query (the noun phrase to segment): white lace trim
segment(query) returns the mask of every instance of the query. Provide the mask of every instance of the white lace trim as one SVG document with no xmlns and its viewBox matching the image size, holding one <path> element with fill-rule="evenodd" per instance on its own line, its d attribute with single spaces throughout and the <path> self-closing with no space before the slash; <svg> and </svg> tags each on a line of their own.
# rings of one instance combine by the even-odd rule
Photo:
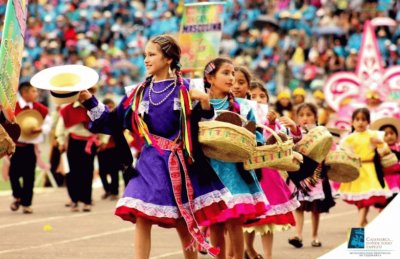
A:
<svg viewBox="0 0 400 259">
<path fill-rule="evenodd" d="M 317 200 L 324 200 L 325 198 L 325 196 L 323 192 L 319 193 L 314 194 L 316 195 L 305 196 L 300 194 L 298 198 L 298 201 L 306 201 L 311 202 Z"/>
<path fill-rule="evenodd" d="M 370 198 L 374 196 L 384 196 L 387 198 L 392 196 L 392 192 L 391 191 L 383 190 L 376 190 L 366 193 L 343 193 L 339 191 L 340 197 L 341 198 L 344 200 L 355 201 L 365 200 Z"/>
<path fill-rule="evenodd" d="M 399 193 L 400 192 L 400 188 L 398 187 L 393 187 L 393 188 L 389 190 L 393 193 Z"/>
<path fill-rule="evenodd" d="M 104 104 L 99 102 L 97 106 L 88 111 L 88 115 L 91 120 L 91 121 L 95 121 L 95 120 L 99 119 L 104 112 L 105 110 L 105 106 Z"/>
<path fill-rule="evenodd" d="M 295 199 L 291 199 L 285 203 L 276 205 L 271 205 L 271 209 L 269 210 L 268 211 L 266 215 L 269 216 L 278 215 L 282 215 L 295 210 L 296 209 L 300 206 L 300 202 L 299 201 Z"/>
<path fill-rule="evenodd" d="M 232 208 L 237 205 L 240 204 L 252 204 L 254 205 L 258 203 L 263 202 L 267 205 L 269 205 L 269 203 L 264 193 L 262 192 L 257 192 L 259 193 L 252 194 L 248 193 L 244 194 L 234 194 L 233 197 L 225 201 L 226 205 L 227 203 L 228 208 Z"/>
<path fill-rule="evenodd" d="M 194 199 L 194 210 L 196 211 L 200 210 L 205 207 L 209 206 L 214 203 L 218 203 L 218 202 L 227 200 L 232 198 L 232 195 L 227 188 L 222 188 L 224 189 L 214 191 L 198 197 Z M 189 204 L 185 204 L 185 206 L 187 205 Z"/>
<path fill-rule="evenodd" d="M 119 198 L 116 208 L 124 206 L 130 208 L 135 209 L 147 215 L 155 217 L 164 218 L 172 218 L 176 219 L 182 217 L 177 206 L 165 206 L 148 203 L 141 200 L 129 197 Z M 232 196 L 228 190 L 229 189 L 223 188 L 225 189 L 214 191 L 198 197 L 194 201 L 194 210 L 197 211 L 214 203 L 231 199 Z M 183 205 L 188 209 L 189 205 L 187 202 Z"/>
</svg>

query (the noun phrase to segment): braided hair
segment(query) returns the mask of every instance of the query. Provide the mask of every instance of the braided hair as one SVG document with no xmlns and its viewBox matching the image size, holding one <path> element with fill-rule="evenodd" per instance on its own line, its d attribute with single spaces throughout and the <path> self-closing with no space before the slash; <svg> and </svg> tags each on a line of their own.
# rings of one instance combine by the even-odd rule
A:
<svg viewBox="0 0 400 259">
<path fill-rule="evenodd" d="M 204 70 L 204 85 L 206 89 L 210 89 L 211 88 L 211 84 L 207 81 L 207 76 L 215 76 L 223 64 L 227 63 L 233 65 L 233 63 L 230 59 L 226 58 L 222 58 L 220 57 L 215 59 L 214 59 L 207 63 Z M 240 113 L 240 107 L 239 105 L 235 100 L 233 95 L 230 91 L 227 95 L 229 104 L 228 110 L 236 113 Z"/>
</svg>

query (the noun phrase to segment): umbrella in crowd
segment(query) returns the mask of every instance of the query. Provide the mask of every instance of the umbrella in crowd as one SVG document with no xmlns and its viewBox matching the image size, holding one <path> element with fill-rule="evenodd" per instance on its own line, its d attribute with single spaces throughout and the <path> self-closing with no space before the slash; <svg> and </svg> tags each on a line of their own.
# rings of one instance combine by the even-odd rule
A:
<svg viewBox="0 0 400 259">
<path fill-rule="evenodd" d="M 276 28 L 279 28 L 279 25 L 277 20 L 270 16 L 266 15 L 261 15 L 254 21 L 253 25 L 257 28 L 261 28 L 261 29 L 269 25 L 270 25 Z"/>
</svg>

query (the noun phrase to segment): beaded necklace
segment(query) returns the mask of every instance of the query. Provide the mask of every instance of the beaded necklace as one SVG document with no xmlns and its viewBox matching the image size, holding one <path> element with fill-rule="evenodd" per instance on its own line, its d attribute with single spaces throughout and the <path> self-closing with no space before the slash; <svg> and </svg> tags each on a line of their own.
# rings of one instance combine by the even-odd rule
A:
<svg viewBox="0 0 400 259">
<path fill-rule="evenodd" d="M 163 89 L 159 91 L 154 90 L 154 79 L 152 79 L 150 83 L 149 92 L 149 100 L 152 105 L 157 106 L 161 105 L 163 103 L 175 92 L 176 85 L 176 79 L 171 83 L 168 85 Z M 152 93 L 155 94 L 160 94 L 165 92 L 172 87 L 171 91 L 168 93 L 166 95 L 163 99 L 158 102 L 154 102 L 152 98 Z"/>
</svg>

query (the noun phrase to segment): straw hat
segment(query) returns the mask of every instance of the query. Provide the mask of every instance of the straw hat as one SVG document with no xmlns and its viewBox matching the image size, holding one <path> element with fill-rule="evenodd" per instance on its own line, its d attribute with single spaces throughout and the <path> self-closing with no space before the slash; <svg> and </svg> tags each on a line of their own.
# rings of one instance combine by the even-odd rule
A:
<svg viewBox="0 0 400 259">
<path fill-rule="evenodd" d="M 53 101 L 57 104 L 71 103 L 77 100 L 79 96 L 79 91 L 86 90 L 96 85 L 100 77 L 94 69 L 81 65 L 64 65 L 62 66 L 57 66 L 46 69 L 43 70 L 33 76 L 30 82 L 34 87 L 42 89 L 49 90 Z"/>
<path fill-rule="evenodd" d="M 346 129 L 339 128 L 335 128 L 327 127 L 328 131 L 332 134 L 332 136 L 336 137 L 340 137 L 339 138 L 344 134 L 348 132 Z"/>
<path fill-rule="evenodd" d="M 36 128 L 40 128 L 42 126 L 43 122 L 43 118 L 41 114 L 37 111 L 32 109 L 28 109 L 21 112 L 16 116 L 16 120 L 19 125 L 21 129 L 21 137 L 27 140 L 31 140 L 34 139 L 40 135 L 42 133 L 32 133 L 32 130 Z"/>
<path fill-rule="evenodd" d="M 397 130 L 398 134 L 400 134 L 400 119 L 392 117 L 384 117 L 379 119 L 378 119 L 371 123 L 373 124 L 370 125 L 370 129 L 375 130 L 380 130 L 381 127 L 386 125 L 390 125 L 394 126 Z"/>
</svg>

